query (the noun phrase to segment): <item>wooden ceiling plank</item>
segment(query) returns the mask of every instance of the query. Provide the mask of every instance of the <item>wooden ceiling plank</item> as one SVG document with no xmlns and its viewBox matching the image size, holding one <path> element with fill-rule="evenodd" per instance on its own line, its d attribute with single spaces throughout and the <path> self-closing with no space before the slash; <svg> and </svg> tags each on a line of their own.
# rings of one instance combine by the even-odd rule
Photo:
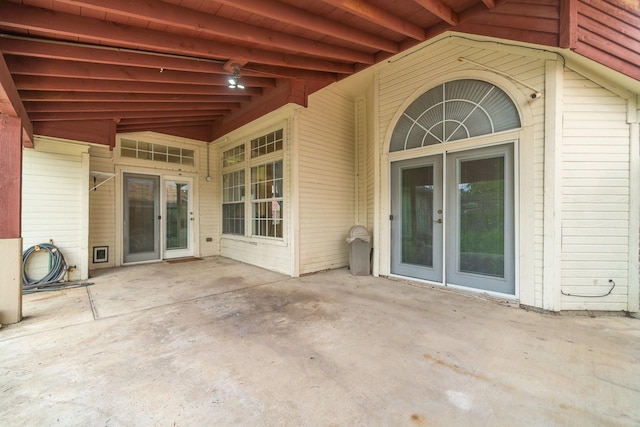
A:
<svg viewBox="0 0 640 427">
<path fill-rule="evenodd" d="M 365 1 L 359 0 L 323 0 L 324 2 L 332 5 L 350 13 L 361 17 L 396 32 L 420 41 L 425 40 L 425 33 L 424 29 L 387 11 Z"/>
<path fill-rule="evenodd" d="M 218 59 L 233 58 L 244 58 L 253 62 L 263 63 L 271 65 L 349 74 L 354 72 L 354 65 L 298 55 L 293 55 L 243 47 L 226 43 L 185 36 L 178 36 L 164 32 L 116 24 L 91 18 L 87 18 L 6 2 L 0 2 L 0 25 L 5 27 L 30 31 L 45 32 L 52 36 L 78 37 L 98 43 L 134 49 L 138 49 L 177 54 L 186 54 L 204 58 Z"/>
<path fill-rule="evenodd" d="M 311 13 L 299 8 L 272 0 L 245 0 L 241 1 L 233 0 L 217 0 L 217 3 L 221 3 L 226 5 L 273 19 L 300 28 L 313 31 L 317 33 L 326 35 L 391 53 L 398 53 L 398 45 L 393 41 L 346 26 L 331 20 L 325 17 Z"/>
<path fill-rule="evenodd" d="M 413 0 L 418 4 L 450 25 L 453 26 L 457 25 L 460 21 L 458 14 L 450 7 L 440 0 Z"/>
<path fill-rule="evenodd" d="M 106 2 L 102 0 L 57 0 L 58 3 L 72 4 L 81 6 L 86 9 L 98 10 L 123 16 L 146 20 L 165 25 L 169 29 L 173 27 L 189 30 L 196 29 L 199 33 L 216 37 L 222 37 L 272 49 L 288 51 L 294 53 L 304 52 L 308 54 L 350 62 L 356 62 L 370 64 L 374 64 L 374 56 L 365 52 L 328 44 L 258 27 L 241 22 L 223 18 L 157 0 L 147 0 L 143 2 L 133 2 L 129 0 L 110 0 Z"/>
</svg>

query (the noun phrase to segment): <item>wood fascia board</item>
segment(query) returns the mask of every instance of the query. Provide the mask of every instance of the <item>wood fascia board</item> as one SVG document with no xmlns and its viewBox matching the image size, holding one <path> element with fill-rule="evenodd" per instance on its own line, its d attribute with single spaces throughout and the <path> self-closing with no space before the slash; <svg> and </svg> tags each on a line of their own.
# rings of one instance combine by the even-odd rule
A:
<svg viewBox="0 0 640 427">
<path fill-rule="evenodd" d="M 110 146 L 111 132 L 110 128 L 116 124 L 111 120 L 106 119 L 104 120 L 74 120 L 55 122 L 34 122 L 34 130 L 37 135 L 75 141 L 79 142 Z"/>
<path fill-rule="evenodd" d="M 79 37 L 99 43 L 111 43 L 125 48 L 149 50 L 180 55 L 187 54 L 209 59 L 245 58 L 251 61 L 272 65 L 349 74 L 353 73 L 354 68 L 351 64 L 289 54 L 272 52 L 187 36 L 181 36 L 160 31 L 124 25 L 118 25 L 97 19 L 84 17 L 6 2 L 0 2 L 0 24 L 7 28 L 17 28 L 51 35 Z"/>
<path fill-rule="evenodd" d="M 0 52 L 0 114 L 5 114 L 14 117 L 20 118 L 22 125 L 22 132 L 23 146 L 33 148 L 33 126 L 30 120 L 8 67 L 4 57 Z"/>
</svg>

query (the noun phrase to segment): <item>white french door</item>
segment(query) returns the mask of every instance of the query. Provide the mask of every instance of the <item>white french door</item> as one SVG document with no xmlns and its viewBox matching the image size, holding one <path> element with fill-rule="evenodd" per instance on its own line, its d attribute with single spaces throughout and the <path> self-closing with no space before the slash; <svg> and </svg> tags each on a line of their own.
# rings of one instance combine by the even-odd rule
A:
<svg viewBox="0 0 640 427">
<path fill-rule="evenodd" d="M 461 151 L 395 162 L 391 163 L 391 273 L 433 282 L 479 289 L 511 295 L 515 295 L 514 178 L 513 143 L 499 146 Z"/>
<path fill-rule="evenodd" d="M 193 256 L 194 250 L 193 179 L 186 177 L 176 177 L 128 173 L 123 173 L 123 263 L 132 263 Z"/>
<path fill-rule="evenodd" d="M 163 258 L 166 259 L 193 256 L 194 217 L 193 210 L 193 196 L 192 192 L 193 182 L 191 178 L 179 177 L 181 178 L 163 179 L 164 185 L 163 197 L 164 237 L 164 246 Z"/>
</svg>

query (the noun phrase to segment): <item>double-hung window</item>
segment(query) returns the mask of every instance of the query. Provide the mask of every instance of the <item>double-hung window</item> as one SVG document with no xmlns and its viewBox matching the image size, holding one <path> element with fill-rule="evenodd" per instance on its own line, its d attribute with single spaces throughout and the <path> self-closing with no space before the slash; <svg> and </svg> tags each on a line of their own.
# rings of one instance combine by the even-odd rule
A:
<svg viewBox="0 0 640 427">
<path fill-rule="evenodd" d="M 227 234 L 279 238 L 283 238 L 284 220 L 283 215 L 284 209 L 283 186 L 284 182 L 283 159 L 283 129 L 278 129 L 223 152 L 223 234 Z M 246 197 L 245 187 L 250 191 L 248 201 Z"/>
</svg>

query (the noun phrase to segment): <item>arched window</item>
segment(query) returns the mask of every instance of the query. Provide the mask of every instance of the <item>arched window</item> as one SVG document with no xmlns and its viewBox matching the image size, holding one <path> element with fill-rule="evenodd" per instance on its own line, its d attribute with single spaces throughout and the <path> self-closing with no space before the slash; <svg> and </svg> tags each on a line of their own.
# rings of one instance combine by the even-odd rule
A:
<svg viewBox="0 0 640 427">
<path fill-rule="evenodd" d="M 404 112 L 396 125 L 391 138 L 390 152 L 400 151 L 469 138 L 519 128 L 520 124 L 519 114 L 514 103 L 506 93 L 497 87 L 485 81 L 465 79 L 445 83 L 429 90 L 414 101 Z"/>
</svg>

